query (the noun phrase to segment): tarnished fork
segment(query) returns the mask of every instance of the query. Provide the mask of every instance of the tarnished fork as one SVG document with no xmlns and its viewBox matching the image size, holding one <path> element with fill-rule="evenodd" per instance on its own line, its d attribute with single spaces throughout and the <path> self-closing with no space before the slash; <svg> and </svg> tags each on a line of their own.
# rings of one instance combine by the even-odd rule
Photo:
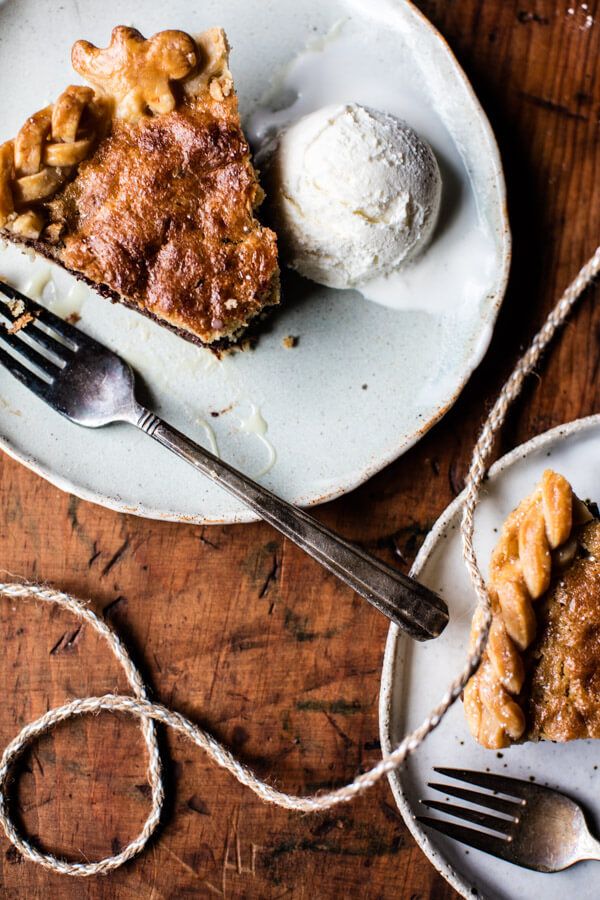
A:
<svg viewBox="0 0 600 900">
<path fill-rule="evenodd" d="M 0 292 L 8 302 L 0 302 L 0 364 L 39 398 L 76 424 L 94 428 L 117 422 L 126 422 L 136 426 L 227 490 L 314 558 L 414 638 L 424 640 L 438 636 L 449 620 L 446 604 L 431 590 L 376 559 L 335 534 L 305 512 L 284 501 L 195 443 L 139 404 L 135 395 L 135 380 L 133 370 L 114 353 L 76 328 L 0 281 Z M 9 328 L 17 328 L 22 315 L 31 316 L 31 321 L 21 320 L 24 326 L 10 334 Z"/>
<path fill-rule="evenodd" d="M 429 787 L 447 796 L 464 801 L 468 806 L 433 800 L 420 800 L 428 808 L 477 825 L 478 829 L 470 828 L 442 819 L 416 816 L 417 821 L 467 845 L 520 866 L 542 872 L 554 872 L 562 870 L 582 860 L 600 860 L 600 843 L 590 833 L 581 807 L 562 793 L 529 781 L 483 772 L 440 767 L 434 769 L 435 773 L 484 789 L 476 791 L 450 784 L 429 783 Z"/>
</svg>

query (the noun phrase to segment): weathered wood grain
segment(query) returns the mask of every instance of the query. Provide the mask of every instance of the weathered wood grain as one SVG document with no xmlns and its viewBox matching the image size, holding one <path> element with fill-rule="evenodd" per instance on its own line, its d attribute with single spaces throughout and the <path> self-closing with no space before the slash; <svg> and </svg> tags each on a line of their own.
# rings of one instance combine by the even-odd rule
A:
<svg viewBox="0 0 600 900">
<path fill-rule="evenodd" d="M 121 632 L 159 699 L 202 722 L 263 775 L 293 792 L 343 783 L 379 758 L 377 698 L 386 625 L 383 619 L 267 527 L 259 525 L 208 529 L 149 522 L 108 512 L 67 497 L 4 457 L 0 461 L 0 568 L 18 576 L 45 580 L 88 598 Z M 454 409 L 416 448 L 360 490 L 317 512 L 323 520 L 382 556 L 407 566 L 432 522 L 460 489 L 477 429 L 501 382 L 562 289 L 600 240 L 600 205 L 596 188 L 600 171 L 599 21 L 586 28 L 598 5 L 544 1 L 515 3 L 507 0 L 421 0 L 420 7 L 441 28 L 471 78 L 498 136 L 506 167 L 515 249 L 511 282 L 491 350 Z M 451 898 L 454 894 L 414 845 L 397 812 L 387 784 L 329 816 L 305 817 L 267 808 L 180 739 L 164 737 L 170 764 L 169 805 L 159 837 L 141 858 L 109 877 L 78 881 L 55 877 L 22 861 L 4 839 L 0 841 L 0 892 L 5 898 L 277 897 Z M 82 858 L 95 858 L 123 845 L 138 830 L 149 804 L 142 745 L 134 722 L 109 716 L 69 724 L 38 744 L 19 774 L 18 815 L 43 846 Z M 125 681 L 103 644 L 60 612 L 0 601 L 1 657 L 0 744 L 7 742 L 26 721 L 68 698 L 126 688 Z M 598 290 L 584 300 L 510 418 L 499 452 L 552 425 L 600 410 Z"/>
</svg>

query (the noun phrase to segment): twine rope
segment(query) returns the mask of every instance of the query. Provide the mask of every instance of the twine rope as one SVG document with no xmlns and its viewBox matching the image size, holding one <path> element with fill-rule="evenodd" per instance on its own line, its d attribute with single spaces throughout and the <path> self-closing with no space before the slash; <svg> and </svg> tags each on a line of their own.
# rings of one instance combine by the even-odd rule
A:
<svg viewBox="0 0 600 900">
<path fill-rule="evenodd" d="M 13 599 L 28 598 L 62 607 L 87 624 L 104 638 L 126 674 L 133 696 L 111 694 L 74 700 L 51 710 L 23 728 L 5 749 L 0 760 L 0 821 L 9 840 L 24 857 L 54 872 L 75 876 L 88 876 L 109 873 L 140 853 L 158 826 L 164 800 L 161 760 L 156 737 L 155 721 L 171 728 L 205 751 L 216 764 L 225 769 L 264 801 L 288 809 L 308 813 L 322 811 L 351 800 L 374 785 L 384 776 L 401 766 L 435 728 L 462 692 L 467 682 L 478 667 L 487 642 L 491 623 L 490 599 L 477 560 L 473 544 L 474 514 L 493 449 L 495 437 L 505 420 L 509 407 L 518 396 L 528 375 L 532 372 L 546 348 L 580 296 L 600 271 L 600 246 L 566 290 L 503 387 L 483 427 L 476 443 L 467 477 L 461 526 L 463 555 L 482 612 L 480 629 L 473 649 L 464 667 L 436 706 L 418 728 L 406 735 L 398 746 L 372 768 L 341 788 L 325 793 L 302 797 L 280 791 L 260 779 L 246 766 L 241 763 L 210 734 L 179 713 L 151 700 L 140 674 L 116 633 L 83 602 L 69 594 L 31 583 L 0 583 L 0 595 Z M 147 749 L 148 761 L 147 775 L 151 788 L 151 810 L 138 836 L 118 853 L 96 862 L 73 862 L 39 850 L 18 831 L 11 817 L 8 800 L 9 781 L 14 765 L 31 743 L 61 723 L 82 715 L 97 714 L 103 711 L 127 713 L 138 718 Z"/>
</svg>

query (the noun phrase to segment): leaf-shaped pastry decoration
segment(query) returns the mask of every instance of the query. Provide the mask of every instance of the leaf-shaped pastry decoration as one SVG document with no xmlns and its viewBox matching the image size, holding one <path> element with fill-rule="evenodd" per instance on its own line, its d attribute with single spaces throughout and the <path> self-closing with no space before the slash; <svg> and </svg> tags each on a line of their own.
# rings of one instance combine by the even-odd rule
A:
<svg viewBox="0 0 600 900">
<path fill-rule="evenodd" d="M 112 31 L 110 46 L 101 50 L 85 40 L 76 42 L 72 52 L 72 62 L 74 69 L 92 85 L 97 91 L 114 99 L 118 116 L 133 122 L 149 112 L 164 114 L 173 110 L 176 104 L 171 85 L 172 81 L 180 80 L 191 74 L 198 64 L 196 45 L 191 37 L 183 32 L 172 30 L 161 32 L 146 40 L 138 30 L 120 25 Z"/>
</svg>

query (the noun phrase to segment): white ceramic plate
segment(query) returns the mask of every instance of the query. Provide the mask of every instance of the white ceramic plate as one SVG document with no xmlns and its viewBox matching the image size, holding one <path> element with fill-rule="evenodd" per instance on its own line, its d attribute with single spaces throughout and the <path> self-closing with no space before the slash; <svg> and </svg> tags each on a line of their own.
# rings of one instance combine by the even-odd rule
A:
<svg viewBox="0 0 600 900">
<path fill-rule="evenodd" d="M 114 24 L 133 24 L 148 35 L 169 26 L 194 32 L 218 24 L 226 28 L 233 47 L 231 62 L 246 122 L 273 85 L 286 86 L 285 67 L 312 41 L 312 49 L 301 64 L 310 69 L 342 52 L 336 64 L 344 76 L 328 84 L 327 102 L 358 100 L 404 116 L 432 143 L 442 166 L 445 185 L 441 223 L 429 252 L 406 276 L 405 294 L 412 309 L 394 309 L 366 301 L 356 293 L 331 291 L 295 278 L 284 281 L 285 305 L 255 351 L 237 354 L 218 363 L 208 352 L 188 344 L 125 309 L 113 306 L 89 292 L 72 294 L 73 279 L 56 269 L 42 297 L 60 312 L 81 311 L 81 326 L 127 358 L 145 379 L 157 411 L 200 442 L 217 445 L 222 456 L 284 497 L 302 505 L 314 504 L 352 489 L 406 450 L 449 408 L 486 350 L 506 283 L 510 251 L 501 165 L 489 125 L 465 77 L 440 36 L 409 3 L 390 0 L 288 0 L 206 0 L 200 5 L 184 0 L 44 0 L 7 0 L 0 4 L 0 83 L 3 100 L 0 139 L 14 135 L 28 114 L 55 98 L 74 77 L 69 64 L 70 45 L 81 36 L 105 47 Z M 79 429 L 48 410 L 5 374 L 0 372 L 0 444 L 6 451 L 62 488 L 109 507 L 146 516 L 200 522 L 250 521 L 253 514 L 146 438 L 124 425 L 96 432 Z M 51 270 L 43 261 L 30 262 L 11 248 L 0 253 L 0 274 L 24 290 L 44 281 Z M 312 90 L 303 99 L 303 109 L 321 104 L 322 98 Z M 291 351 L 282 345 L 286 335 L 299 336 L 299 345 Z M 344 40 L 361 50 L 344 57 Z"/>
<path fill-rule="evenodd" d="M 393 774 L 390 779 L 395 798 L 413 836 L 436 867 L 464 897 L 482 896 L 489 900 L 526 900 L 530 898 L 591 900 L 600 896 L 600 870 L 595 863 L 582 863 L 565 872 L 546 875 L 527 871 L 462 845 L 418 825 L 413 816 L 426 813 L 418 799 L 436 796 L 426 782 L 444 780 L 431 771 L 435 765 L 493 771 L 524 779 L 531 778 L 561 789 L 584 804 L 600 834 L 600 745 L 593 741 L 577 741 L 564 745 L 527 743 L 498 753 L 481 748 L 468 733 L 460 700 L 408 763 L 404 771 Z M 464 665 L 475 596 L 462 560 L 459 527 L 462 498 L 458 498 L 438 520 L 418 556 L 412 571 L 421 581 L 440 592 L 450 608 L 450 623 L 440 639 L 420 646 L 403 638 L 393 626 L 388 634 L 380 699 L 380 726 L 383 751 L 388 753 L 406 733 L 422 722 Z M 600 499 L 600 416 L 593 416 L 549 431 L 508 454 L 494 466 L 476 517 L 476 551 L 486 577 L 489 557 L 505 517 L 536 484 L 545 468 L 551 467 L 568 477 L 580 498 Z"/>
</svg>

